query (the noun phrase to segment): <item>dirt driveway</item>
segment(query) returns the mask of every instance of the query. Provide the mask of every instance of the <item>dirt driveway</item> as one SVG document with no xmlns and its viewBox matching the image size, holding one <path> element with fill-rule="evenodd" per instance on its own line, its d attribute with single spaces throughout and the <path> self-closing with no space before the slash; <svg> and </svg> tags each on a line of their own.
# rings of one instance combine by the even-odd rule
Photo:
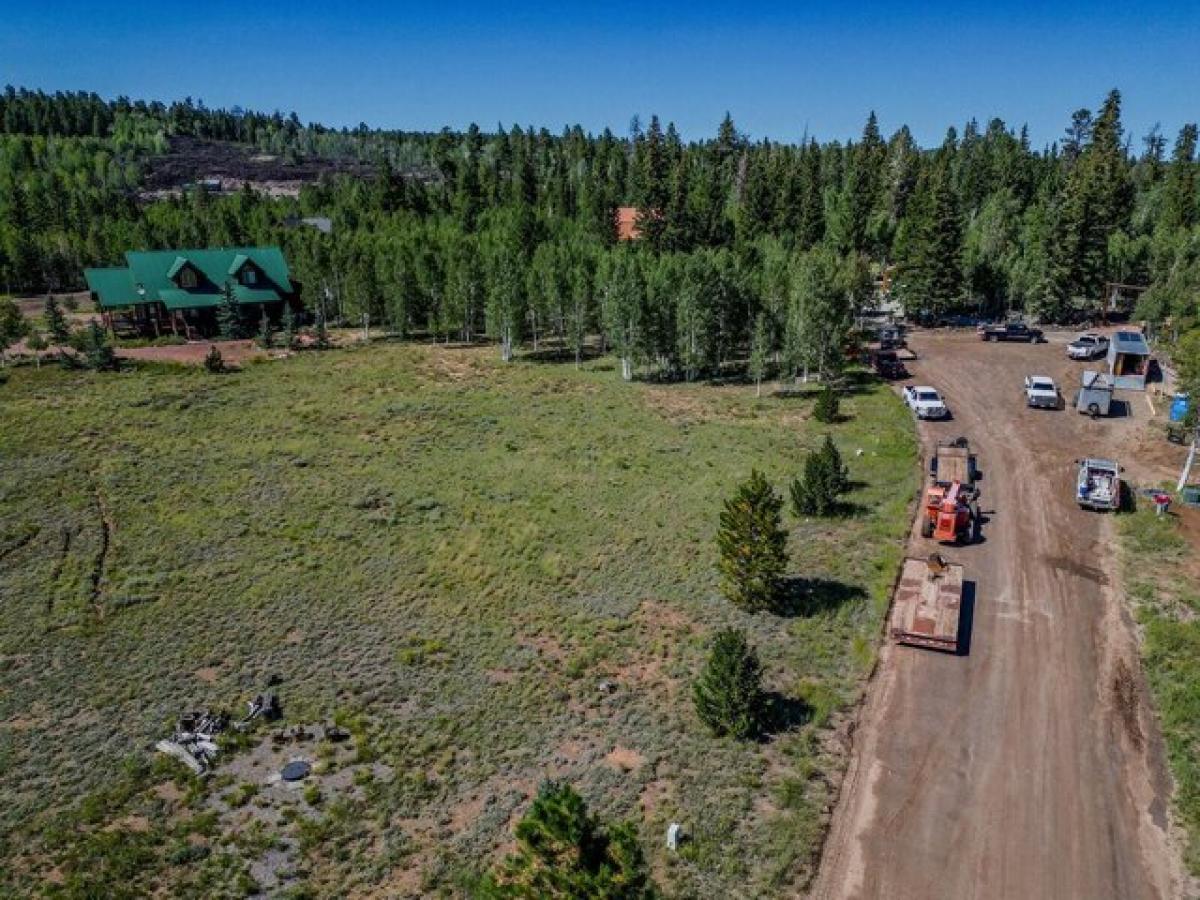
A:
<svg viewBox="0 0 1200 900">
<path fill-rule="evenodd" d="M 859 720 L 854 749 L 812 896 L 827 899 L 1017 898 L 1021 900 L 1174 898 L 1185 893 L 1181 864 L 1167 825 L 1168 787 L 1159 732 L 1148 705 L 1130 618 L 1120 607 L 1112 517 L 1078 510 L 1073 501 L 1074 457 L 1085 455 L 1127 456 L 1149 414 L 1144 395 L 1129 393 L 1128 418 L 1094 422 L 1073 412 L 1025 409 L 1021 389 L 1024 374 L 1051 374 L 1070 397 L 1086 364 L 1066 360 L 1062 335 L 1043 345 L 983 344 L 971 332 L 914 334 L 913 380 L 942 390 L 955 419 L 919 428 L 926 451 L 938 440 L 966 434 L 980 457 L 984 542 L 969 547 L 940 549 L 976 583 L 968 655 L 960 656 L 886 645 Z M 909 553 L 923 556 L 936 548 L 914 530 Z"/>
</svg>

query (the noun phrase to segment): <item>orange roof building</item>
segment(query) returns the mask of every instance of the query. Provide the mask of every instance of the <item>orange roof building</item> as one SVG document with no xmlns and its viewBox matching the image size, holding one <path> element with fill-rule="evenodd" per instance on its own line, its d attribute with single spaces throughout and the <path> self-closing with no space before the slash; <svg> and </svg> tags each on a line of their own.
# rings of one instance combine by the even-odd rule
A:
<svg viewBox="0 0 1200 900">
<path fill-rule="evenodd" d="M 628 241 L 637 240 L 640 236 L 640 232 L 637 224 L 638 208 L 630 206 L 622 206 L 617 208 L 616 215 L 617 237 L 618 241 Z"/>
</svg>

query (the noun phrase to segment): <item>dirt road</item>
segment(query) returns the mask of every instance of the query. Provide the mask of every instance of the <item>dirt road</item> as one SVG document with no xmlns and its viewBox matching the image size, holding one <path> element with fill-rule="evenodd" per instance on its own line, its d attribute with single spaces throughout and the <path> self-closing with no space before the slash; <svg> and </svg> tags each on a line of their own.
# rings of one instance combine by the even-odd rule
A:
<svg viewBox="0 0 1200 900">
<path fill-rule="evenodd" d="M 941 389 L 954 420 L 919 427 L 926 450 L 938 440 L 966 434 L 980 457 L 984 542 L 963 548 L 940 548 L 947 558 L 963 563 L 975 590 L 968 653 L 956 656 L 906 647 L 885 646 L 854 737 L 854 749 L 812 895 L 821 900 L 848 898 L 1016 898 L 1022 900 L 1175 898 L 1184 894 L 1181 865 L 1167 828 L 1168 785 L 1157 726 L 1149 711 L 1130 619 L 1120 606 L 1112 517 L 1078 510 L 1073 501 L 1074 457 L 1085 455 L 1123 456 L 1148 413 L 1143 395 L 1131 393 L 1128 418 L 1094 422 L 1071 411 L 1029 410 L 1020 390 L 1025 373 L 1054 376 L 1070 399 L 1084 364 L 1067 361 L 1061 336 L 1041 345 L 983 344 L 971 332 L 915 334 L 911 380 Z M 936 548 L 914 530 L 910 553 L 924 555 Z"/>
</svg>

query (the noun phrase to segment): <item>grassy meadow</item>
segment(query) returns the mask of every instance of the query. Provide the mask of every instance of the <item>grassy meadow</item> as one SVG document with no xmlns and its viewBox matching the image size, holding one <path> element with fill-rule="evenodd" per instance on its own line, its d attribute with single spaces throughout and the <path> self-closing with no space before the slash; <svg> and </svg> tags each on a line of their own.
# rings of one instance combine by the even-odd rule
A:
<svg viewBox="0 0 1200 900">
<path fill-rule="evenodd" d="M 1123 549 L 1125 588 L 1133 604 L 1142 634 L 1143 665 L 1159 716 L 1175 786 L 1175 810 L 1190 839 L 1183 858 L 1191 874 L 1200 876 L 1200 739 L 1200 617 L 1200 573 L 1196 561 L 1196 534 L 1189 540 L 1182 530 L 1200 526 L 1195 511 L 1185 510 L 1172 516 L 1156 518 L 1151 502 L 1142 502 L 1134 515 L 1122 517 L 1120 528 Z"/>
<path fill-rule="evenodd" d="M 512 846 L 512 827 L 544 777 L 569 778 L 597 812 L 637 823 L 658 881 L 670 896 L 769 896 L 805 883 L 831 798 L 826 776 L 844 764 L 843 715 L 870 670 L 918 476 L 912 422 L 890 390 L 864 382 L 842 400 L 843 422 L 824 427 L 811 420 L 812 396 L 758 399 L 748 386 L 623 384 L 611 362 L 501 364 L 494 349 L 379 344 L 365 349 L 308 353 L 219 376 L 186 367 L 145 366 L 111 375 L 16 368 L 0 388 L 0 879 L 0 894 L 234 896 L 255 890 L 250 864 L 286 836 L 299 854 L 286 882 L 293 896 L 459 895 L 475 875 Z M 350 722 L 358 758 L 390 773 L 344 799 L 233 834 L 210 810 L 214 791 L 241 791 L 229 804 L 271 805 L 231 774 L 202 785 L 151 751 L 183 710 L 209 705 L 239 710 L 274 675 L 288 723 Z M 788 513 L 795 604 L 785 615 L 740 613 L 718 594 L 713 541 L 721 500 L 756 466 L 782 491 L 827 431 L 840 446 L 856 485 L 851 518 L 801 522 Z M 714 629 L 744 627 L 761 652 L 769 686 L 793 713 L 793 727 L 761 744 L 711 738 L 697 722 L 689 689 Z M 679 820 L 692 838 L 677 855 L 663 849 L 666 824 Z"/>
</svg>

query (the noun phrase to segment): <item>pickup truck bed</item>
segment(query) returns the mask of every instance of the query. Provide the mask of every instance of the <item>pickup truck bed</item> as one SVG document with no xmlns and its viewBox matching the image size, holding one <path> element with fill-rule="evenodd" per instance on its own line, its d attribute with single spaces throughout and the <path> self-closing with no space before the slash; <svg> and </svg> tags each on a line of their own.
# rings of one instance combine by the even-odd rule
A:
<svg viewBox="0 0 1200 900">
<path fill-rule="evenodd" d="M 909 558 L 904 561 L 900 579 L 894 595 L 890 629 L 893 640 L 900 643 L 953 652 L 958 650 L 959 625 L 963 592 L 963 566 L 951 563 L 941 568 L 924 559 Z"/>
</svg>

